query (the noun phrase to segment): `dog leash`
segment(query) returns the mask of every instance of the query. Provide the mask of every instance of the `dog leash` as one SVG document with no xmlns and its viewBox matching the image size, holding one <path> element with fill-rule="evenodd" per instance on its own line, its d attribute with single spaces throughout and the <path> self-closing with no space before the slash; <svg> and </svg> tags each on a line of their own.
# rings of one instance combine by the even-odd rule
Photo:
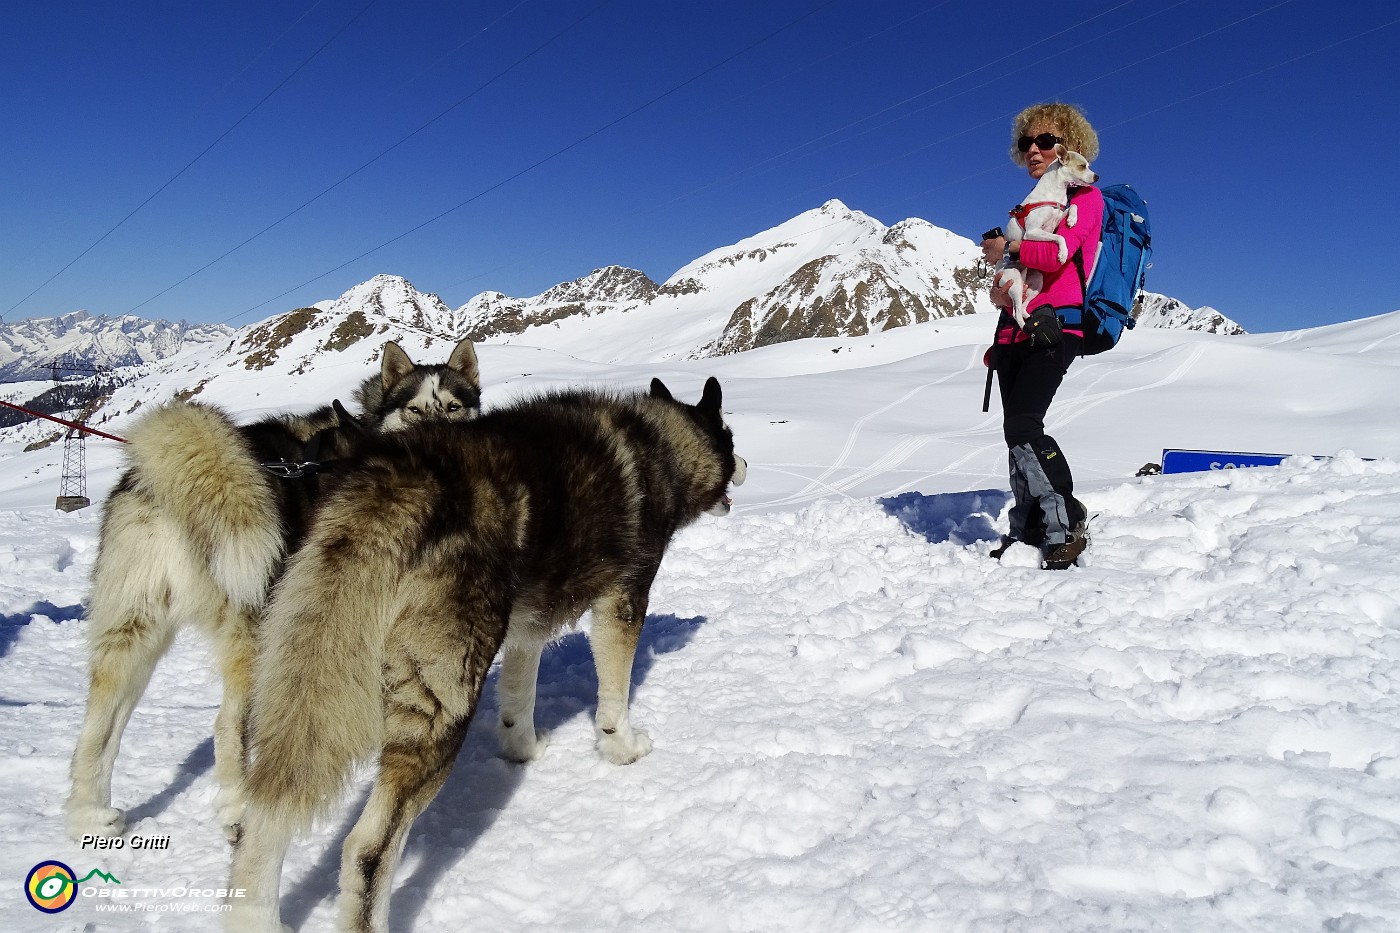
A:
<svg viewBox="0 0 1400 933">
<path fill-rule="evenodd" d="M 318 472 L 322 467 L 321 462 L 311 461 L 297 462 L 285 460 L 270 462 L 264 462 L 259 465 L 281 479 L 297 479 L 309 473 Z"/>
<path fill-rule="evenodd" d="M 262 467 L 281 479 L 296 479 L 308 474 L 313 474 L 323 469 L 323 464 L 317 459 L 321 446 L 324 430 L 315 433 L 306 444 L 304 455 L 309 459 L 302 461 L 291 461 L 284 458 L 276 461 L 260 463 Z"/>
<path fill-rule="evenodd" d="M 123 443 L 127 443 L 126 439 L 99 430 L 80 423 L 70 421 L 1 400 L 0 405 L 34 417 L 47 420 L 81 432 L 98 436 L 107 439 Z"/>
</svg>

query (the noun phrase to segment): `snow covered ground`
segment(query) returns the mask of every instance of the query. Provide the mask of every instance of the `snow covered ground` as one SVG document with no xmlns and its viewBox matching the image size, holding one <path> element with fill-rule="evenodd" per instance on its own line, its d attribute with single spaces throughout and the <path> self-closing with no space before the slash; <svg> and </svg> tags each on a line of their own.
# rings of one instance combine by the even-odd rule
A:
<svg viewBox="0 0 1400 933">
<path fill-rule="evenodd" d="M 1394 931 L 1400 924 L 1400 437 L 1400 313 L 1312 331 L 1234 337 L 1142 331 L 1108 356 L 1077 362 L 1050 418 L 1093 512 L 1094 544 L 1077 570 L 1043 573 L 1026 547 L 988 559 L 1007 506 L 997 407 L 982 415 L 980 348 L 990 324 L 976 317 L 855 340 L 805 341 L 720 360 L 616 368 L 522 347 L 480 347 L 488 403 L 552 381 L 640 384 L 660 374 L 681 397 L 694 397 L 705 373 L 719 374 L 750 477 L 730 518 L 705 519 L 678 535 L 658 578 L 634 674 L 633 718 L 657 743 L 652 755 L 625 769 L 605 764 L 591 747 L 595 675 L 585 636 L 570 634 L 545 654 L 538 721 L 553 737 L 543 760 L 524 768 L 496 758 L 489 698 L 448 784 L 412 834 L 391 909 L 393 930 L 920 931 Z M 225 882 L 228 852 L 214 820 L 211 728 L 220 693 L 200 637 L 182 637 L 157 672 L 128 729 L 115 780 L 116 804 L 130 810 L 129 838 L 169 838 L 168 848 L 93 851 L 64 838 L 61 809 L 86 687 L 82 602 L 96 550 L 99 510 L 54 512 L 59 450 L 0 450 L 0 928 L 19 931 L 218 930 L 209 892 Z M 361 783 L 336 819 L 293 847 L 283 885 L 283 918 L 297 928 L 329 928 L 340 845 L 364 797 Z M 1132 473 L 1167 446 L 1324 454 L 1271 468 L 1137 478 Z M 120 886 L 92 877 L 71 909 L 48 917 L 26 904 L 22 884 L 31 867 L 50 859 L 120 878 Z M 89 443 L 90 495 L 99 500 L 116 475 L 116 445 Z M 298 384 L 296 399 L 343 393 L 354 374 Z M 221 401 L 249 414 L 287 393 L 269 376 L 267 394 Z"/>
</svg>

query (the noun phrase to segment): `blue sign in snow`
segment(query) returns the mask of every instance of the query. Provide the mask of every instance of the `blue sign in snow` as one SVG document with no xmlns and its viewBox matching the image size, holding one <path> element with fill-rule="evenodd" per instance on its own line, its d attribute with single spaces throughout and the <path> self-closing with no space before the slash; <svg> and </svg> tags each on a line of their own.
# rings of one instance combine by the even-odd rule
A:
<svg viewBox="0 0 1400 933">
<path fill-rule="evenodd" d="M 1258 453 L 1164 449 L 1161 466 L 1163 474 L 1169 474 L 1277 465 L 1291 455 Z"/>
</svg>

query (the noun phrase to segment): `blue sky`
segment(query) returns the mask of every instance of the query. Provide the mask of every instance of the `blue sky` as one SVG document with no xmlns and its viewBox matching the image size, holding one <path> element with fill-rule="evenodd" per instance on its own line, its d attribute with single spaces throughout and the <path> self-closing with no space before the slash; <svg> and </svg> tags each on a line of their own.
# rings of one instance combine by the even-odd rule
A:
<svg viewBox="0 0 1400 933">
<path fill-rule="evenodd" d="M 243 324 L 338 294 L 380 272 L 402 275 L 456 307 L 484 289 L 525 297 L 610 263 L 638 268 L 660 282 L 690 260 L 836 198 L 889 224 L 917 216 L 971 238 L 1002 221 L 1029 182 L 1006 158 L 1010 117 L 1027 102 L 1057 98 L 1081 105 L 1100 132 L 1103 182 L 1130 181 L 1149 199 L 1157 248 L 1147 287 L 1197 306 L 1211 304 L 1252 331 L 1278 331 L 1400 310 L 1400 259 L 1385 225 L 1399 213 L 1392 164 L 1400 149 L 1399 2 L 1150 0 L 1045 3 L 876 0 L 778 0 L 698 3 L 615 0 L 168 2 L 16 4 L 0 34 L 5 73 L 4 205 L 0 221 L 0 310 L 6 321 L 76 311 Z"/>
</svg>

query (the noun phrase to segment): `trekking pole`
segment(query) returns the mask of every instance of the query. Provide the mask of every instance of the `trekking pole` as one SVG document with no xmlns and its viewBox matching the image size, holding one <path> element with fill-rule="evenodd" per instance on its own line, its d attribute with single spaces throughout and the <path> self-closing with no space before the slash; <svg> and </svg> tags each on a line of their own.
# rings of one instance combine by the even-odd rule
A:
<svg viewBox="0 0 1400 933">
<path fill-rule="evenodd" d="M 994 373 L 994 371 L 989 358 L 987 370 L 987 374 L 982 407 L 981 411 L 985 413 L 989 411 L 989 407 Z"/>
<path fill-rule="evenodd" d="M 989 409 L 994 371 L 993 361 L 990 355 L 995 352 L 996 342 L 996 337 L 1000 324 L 1000 313 L 998 317 L 997 328 L 994 328 L 993 342 L 987 361 L 987 375 L 981 412 L 987 413 Z M 1005 236 L 1001 227 L 995 227 L 983 234 L 983 241 Z"/>
<path fill-rule="evenodd" d="M 983 399 L 982 412 L 988 412 L 991 398 L 993 380 L 995 373 L 995 356 L 998 348 L 997 337 L 1003 317 L 1008 316 L 1006 309 L 1002 308 L 998 312 L 997 325 L 994 329 L 992 344 L 988 352 L 987 363 L 987 374 Z"/>
</svg>

